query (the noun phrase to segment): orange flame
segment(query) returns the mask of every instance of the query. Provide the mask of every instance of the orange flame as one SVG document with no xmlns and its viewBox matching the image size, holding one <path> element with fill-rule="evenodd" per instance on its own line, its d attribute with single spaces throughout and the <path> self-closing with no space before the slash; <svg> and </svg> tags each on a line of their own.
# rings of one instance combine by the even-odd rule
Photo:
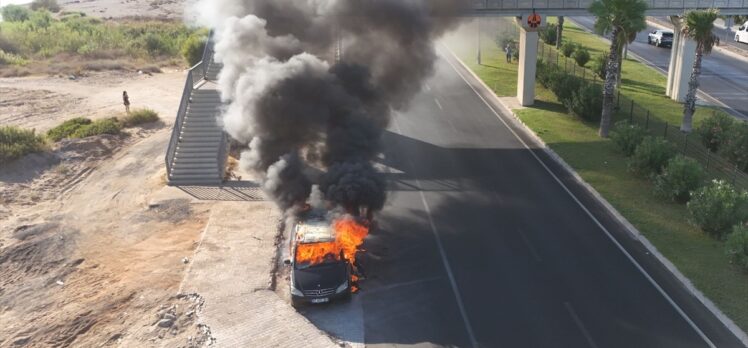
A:
<svg viewBox="0 0 748 348">
<path fill-rule="evenodd" d="M 297 246 L 296 257 L 296 261 L 300 263 L 309 263 L 312 265 L 322 263 L 326 258 L 330 259 L 331 258 L 336 261 L 339 260 L 339 248 L 335 242 L 320 242 L 322 243 L 300 244 Z"/>
<path fill-rule="evenodd" d="M 324 242 L 298 245 L 295 258 L 297 263 L 309 263 L 312 265 L 318 264 L 331 259 L 340 260 L 341 251 L 344 258 L 353 264 L 355 269 L 355 260 L 356 254 L 369 232 L 368 227 L 359 223 L 351 218 L 344 218 L 338 220 L 333 223 L 336 239 L 332 242 Z M 355 284 L 359 277 L 353 273 L 351 278 L 352 286 L 352 291 L 355 292 L 359 289 Z"/>
</svg>

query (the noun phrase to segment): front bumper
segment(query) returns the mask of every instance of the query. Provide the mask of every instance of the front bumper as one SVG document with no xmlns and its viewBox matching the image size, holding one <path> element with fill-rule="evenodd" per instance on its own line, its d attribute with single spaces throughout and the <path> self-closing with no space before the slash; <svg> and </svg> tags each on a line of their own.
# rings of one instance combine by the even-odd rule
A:
<svg viewBox="0 0 748 348">
<path fill-rule="evenodd" d="M 349 298 L 351 294 L 351 290 L 349 286 L 347 289 L 339 293 L 334 293 L 327 295 L 310 295 L 300 296 L 293 294 L 291 294 L 292 303 L 295 305 L 310 304 L 320 304 L 327 303 L 338 300 L 343 299 Z"/>
</svg>

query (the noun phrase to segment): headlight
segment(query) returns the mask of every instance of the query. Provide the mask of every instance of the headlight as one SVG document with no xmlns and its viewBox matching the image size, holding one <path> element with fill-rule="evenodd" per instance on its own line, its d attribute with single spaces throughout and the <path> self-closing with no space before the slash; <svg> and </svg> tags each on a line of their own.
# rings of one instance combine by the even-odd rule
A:
<svg viewBox="0 0 748 348">
<path fill-rule="evenodd" d="M 336 293 L 340 293 L 344 291 L 348 288 L 348 281 L 347 281 L 342 284 L 336 289 Z"/>
<path fill-rule="evenodd" d="M 294 287 L 293 285 L 290 285 L 291 293 L 293 295 L 302 297 L 304 296 L 302 292 Z"/>
</svg>

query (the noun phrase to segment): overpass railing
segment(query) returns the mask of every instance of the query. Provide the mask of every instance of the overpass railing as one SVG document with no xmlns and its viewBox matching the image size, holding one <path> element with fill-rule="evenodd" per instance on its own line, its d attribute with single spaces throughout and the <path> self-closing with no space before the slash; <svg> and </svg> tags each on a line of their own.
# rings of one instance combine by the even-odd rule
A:
<svg viewBox="0 0 748 348">
<path fill-rule="evenodd" d="M 520 15 L 528 13 L 534 10 L 541 14 L 550 15 L 590 15 L 587 9 L 593 1 L 589 0 L 473 0 L 472 6 L 469 11 L 469 15 L 481 16 L 496 15 Z M 743 14 L 748 13 L 748 0 L 645 0 L 648 6 L 647 15 L 676 15 L 681 14 L 688 10 L 714 8 L 719 9 L 722 14 Z"/>
</svg>

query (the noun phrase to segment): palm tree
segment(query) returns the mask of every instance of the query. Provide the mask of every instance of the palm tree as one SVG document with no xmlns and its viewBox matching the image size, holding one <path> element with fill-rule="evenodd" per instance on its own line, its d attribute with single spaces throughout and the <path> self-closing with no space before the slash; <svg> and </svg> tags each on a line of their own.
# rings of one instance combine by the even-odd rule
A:
<svg viewBox="0 0 748 348">
<path fill-rule="evenodd" d="M 687 133 L 692 132 L 693 115 L 695 111 L 696 93 L 699 86 L 698 78 L 701 72 L 701 68 L 703 55 L 710 53 L 716 41 L 716 37 L 713 33 L 713 22 L 718 18 L 718 10 L 714 9 L 688 12 L 685 17 L 685 21 L 682 32 L 685 37 L 696 41 L 696 55 L 688 84 L 689 88 L 686 96 L 681 131 Z"/>
<path fill-rule="evenodd" d="M 645 13 L 647 6 L 643 0 L 595 0 L 589 8 L 590 12 L 597 17 L 594 26 L 597 33 L 601 35 L 610 35 L 611 43 L 606 77 L 603 88 L 603 108 L 599 133 L 601 137 L 608 137 L 613 111 L 617 74 L 620 63 L 620 51 L 624 43 L 633 41 L 636 33 L 646 28 Z"/>
</svg>

